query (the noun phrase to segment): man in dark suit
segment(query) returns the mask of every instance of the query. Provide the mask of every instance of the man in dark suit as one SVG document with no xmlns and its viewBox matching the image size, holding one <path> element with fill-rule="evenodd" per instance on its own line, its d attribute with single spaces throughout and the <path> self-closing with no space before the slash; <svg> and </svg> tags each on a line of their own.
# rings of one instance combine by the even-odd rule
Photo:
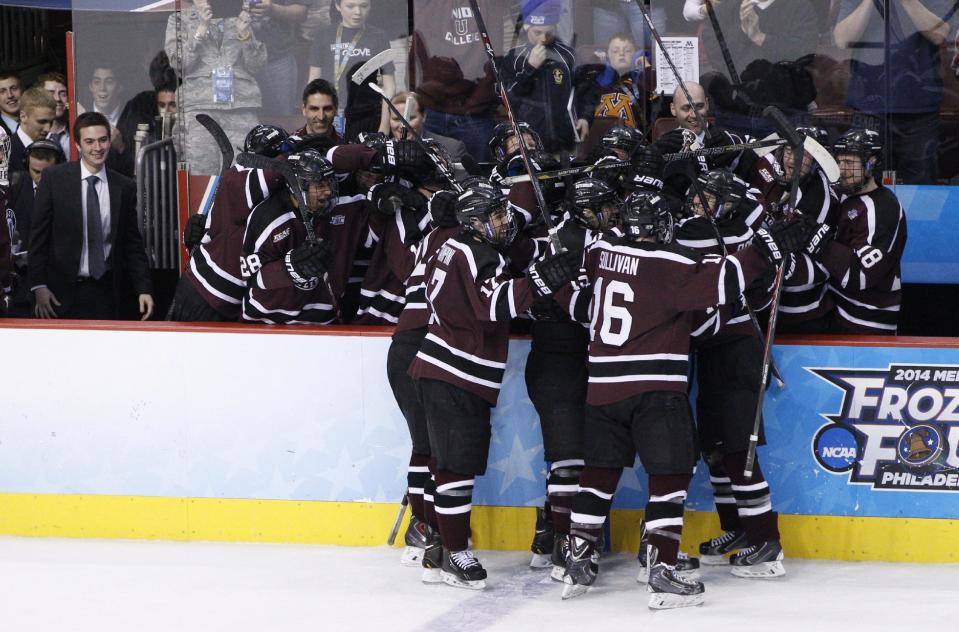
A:
<svg viewBox="0 0 959 632">
<path fill-rule="evenodd" d="M 65 162 L 65 158 L 58 142 L 48 139 L 41 139 L 34 142 L 25 149 L 26 157 L 27 171 L 19 173 L 20 177 L 11 179 L 8 209 L 13 214 L 12 219 L 8 213 L 8 223 L 13 227 L 10 231 L 14 274 L 16 281 L 6 317 L 27 318 L 33 316 L 33 295 L 27 284 L 27 261 L 31 224 L 36 193 L 43 171 L 48 167 Z"/>
<path fill-rule="evenodd" d="M 35 314 L 41 318 L 115 319 L 122 310 L 123 284 L 128 278 L 138 296 L 139 310 L 143 321 L 150 317 L 154 308 L 150 271 L 136 216 L 136 189 L 133 181 L 104 167 L 110 148 L 110 124 L 101 113 L 88 112 L 77 117 L 72 135 L 80 150 L 80 160 L 51 167 L 44 171 L 37 193 L 32 223 L 28 266 L 30 287 L 36 300 Z"/>
</svg>

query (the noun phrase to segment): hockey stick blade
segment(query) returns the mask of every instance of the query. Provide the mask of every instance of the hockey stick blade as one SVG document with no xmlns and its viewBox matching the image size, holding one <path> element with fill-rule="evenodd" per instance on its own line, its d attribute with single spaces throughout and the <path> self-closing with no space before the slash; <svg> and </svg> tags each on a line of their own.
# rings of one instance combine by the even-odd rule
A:
<svg viewBox="0 0 959 632">
<path fill-rule="evenodd" d="M 755 148 L 754 151 L 758 157 L 762 157 L 774 151 L 779 147 L 787 143 L 786 141 L 781 139 L 779 135 L 775 132 L 763 138 L 760 142 L 765 143 L 770 143 L 768 146 Z"/>
<path fill-rule="evenodd" d="M 800 147 L 803 143 L 802 138 L 795 128 L 781 111 L 776 106 L 767 106 L 763 111 L 763 116 L 771 122 L 776 129 L 780 137 L 786 140 L 789 145 L 794 148 Z"/>
<path fill-rule="evenodd" d="M 221 153 L 221 166 L 220 175 L 222 176 L 230 167 L 234 160 L 234 150 L 226 134 L 222 128 L 211 116 L 202 113 L 195 116 L 196 121 L 208 131 L 216 143 Z"/>
<path fill-rule="evenodd" d="M 236 163 L 242 167 L 251 169 L 270 170 L 277 172 L 286 177 L 292 176 L 292 170 L 287 162 L 248 152 L 242 152 L 236 156 Z"/>
<path fill-rule="evenodd" d="M 835 183 L 839 180 L 840 174 L 839 168 L 835 159 L 826 148 L 813 138 L 807 135 L 803 142 L 803 147 L 808 154 L 817 162 L 830 183 Z"/>
<path fill-rule="evenodd" d="M 351 79 L 356 85 L 361 85 L 365 82 L 367 78 L 383 66 L 394 61 L 392 49 L 388 49 L 379 53 L 371 58 L 356 70 Z"/>
</svg>

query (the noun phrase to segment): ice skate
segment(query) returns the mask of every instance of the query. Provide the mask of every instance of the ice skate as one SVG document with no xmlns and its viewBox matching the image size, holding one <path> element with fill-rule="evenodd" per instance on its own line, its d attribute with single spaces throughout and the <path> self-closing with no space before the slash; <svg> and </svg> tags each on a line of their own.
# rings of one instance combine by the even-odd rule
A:
<svg viewBox="0 0 959 632">
<path fill-rule="evenodd" d="M 730 558 L 731 571 L 734 576 L 746 578 L 773 578 L 785 575 L 785 569 L 782 562 L 784 555 L 780 542 L 776 540 L 770 540 L 756 546 L 750 546 L 741 550 Z"/>
<path fill-rule="evenodd" d="M 720 536 L 707 541 L 700 544 L 699 549 L 701 562 L 705 565 L 725 565 L 729 563 L 725 556 L 747 546 L 747 541 L 745 531 L 726 531 Z"/>
<path fill-rule="evenodd" d="M 569 554 L 569 535 L 558 535 L 554 539 L 554 547 L 551 557 L 552 569 L 550 575 L 553 580 L 561 582 L 563 581 Z"/>
<path fill-rule="evenodd" d="M 452 553 L 444 549 L 443 554 L 441 575 L 443 582 L 456 587 L 477 590 L 485 588 L 487 575 L 486 571 L 469 549 Z"/>
<path fill-rule="evenodd" d="M 426 522 L 420 520 L 412 515 L 404 537 L 405 543 L 405 548 L 401 557 L 401 564 L 405 566 L 417 567 L 420 566 L 424 551 L 429 542 L 431 529 Z"/>
<path fill-rule="evenodd" d="M 441 541 L 438 533 L 430 529 L 429 536 L 429 540 L 422 555 L 421 564 L 423 568 L 422 581 L 430 584 L 442 582 L 441 569 L 443 557 L 443 551 Z"/>
<path fill-rule="evenodd" d="M 594 545 L 586 539 L 575 536 L 570 536 L 566 572 L 563 579 L 565 584 L 563 589 L 562 600 L 570 599 L 586 593 L 594 583 L 598 572 L 598 565 L 594 559 Z"/>
<path fill-rule="evenodd" d="M 676 574 L 688 579 L 693 580 L 698 579 L 700 563 L 698 558 L 691 557 L 680 550 L 675 568 Z M 640 526 L 641 532 L 641 537 L 639 551 L 637 558 L 640 566 L 636 581 L 639 583 L 646 583 L 649 575 L 649 570 L 647 564 L 647 554 L 648 540 L 645 521 L 642 521 Z"/>
<path fill-rule="evenodd" d="M 647 584 L 647 590 L 650 594 L 648 605 L 650 609 L 668 609 L 699 605 L 704 602 L 704 585 L 699 581 L 688 579 L 677 573 L 676 567 L 668 565 L 658 561 L 659 554 L 656 546 L 648 546 L 648 552 L 647 565 L 649 569 Z"/>
<path fill-rule="evenodd" d="M 529 564 L 530 567 L 543 569 L 548 568 L 552 565 L 551 557 L 554 547 L 555 536 L 550 514 L 549 512 L 542 508 L 536 508 L 536 523 L 534 537 L 531 546 L 531 550 L 533 554 L 532 558 Z"/>
</svg>

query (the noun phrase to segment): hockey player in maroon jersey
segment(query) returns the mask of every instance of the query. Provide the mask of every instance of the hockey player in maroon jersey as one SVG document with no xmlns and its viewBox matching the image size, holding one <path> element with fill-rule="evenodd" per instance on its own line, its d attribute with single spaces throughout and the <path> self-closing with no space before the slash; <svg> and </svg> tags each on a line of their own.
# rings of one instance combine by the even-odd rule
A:
<svg viewBox="0 0 959 632">
<path fill-rule="evenodd" d="M 757 460 L 751 480 L 744 477 L 746 453 L 752 431 L 759 391 L 763 349 L 746 307 L 745 297 L 736 296 L 698 316 L 692 335 L 697 383 L 696 418 L 703 458 L 708 466 L 723 535 L 700 544 L 701 561 L 705 564 L 729 564 L 734 575 L 745 577 L 772 577 L 784 574 L 777 515 L 772 509 L 769 487 Z M 733 253 L 750 244 L 767 216 L 764 203 L 757 191 L 727 170 L 717 170 L 700 176 L 687 197 L 687 208 L 691 217 L 680 222 L 676 234 L 677 243 L 715 256 L 724 253 L 716 234 L 721 235 L 726 251 Z M 767 289 L 772 278 L 772 269 L 747 293 L 755 310 L 769 301 Z M 728 560 L 723 556 L 738 551 Z"/>
<path fill-rule="evenodd" d="M 608 233 L 588 247 L 583 265 L 593 291 L 581 293 L 574 305 L 579 320 L 589 322 L 589 369 L 584 446 L 586 466 L 580 477 L 580 490 L 574 500 L 564 599 L 580 595 L 594 583 L 599 568 L 592 557 L 623 468 L 632 466 L 637 452 L 649 476 L 650 498 L 646 508 L 649 607 L 656 609 L 702 604 L 704 585 L 676 574 L 676 564 L 682 528 L 683 504 L 696 460 L 693 420 L 686 395 L 691 333 L 695 311 L 736 300 L 748 284 L 764 273 L 772 262 L 805 244 L 802 223 L 795 222 L 760 231 L 738 254 L 727 257 L 709 256 L 672 244 L 673 218 L 659 195 L 638 192 L 627 201 L 621 213 L 623 234 Z"/>
<path fill-rule="evenodd" d="M 435 483 L 432 475 L 436 470 L 436 462 L 432 460 L 425 412 L 416 392 L 414 381 L 407 372 L 427 332 L 428 318 L 424 276 L 427 264 L 449 237 L 462 231 L 454 210 L 456 195 L 451 191 L 439 191 L 432 196 L 427 204 L 429 225 L 414 251 L 411 270 L 406 279 L 403 305 L 387 356 L 387 376 L 395 399 L 407 423 L 412 443 L 412 451 L 407 474 L 407 496 L 412 515 L 404 539 L 406 545 L 400 561 L 405 565 L 418 566 L 423 562 L 423 552 L 430 544 L 439 547 L 439 534 L 434 505 Z"/>
<path fill-rule="evenodd" d="M 903 208 L 893 192 L 878 182 L 877 178 L 881 171 L 881 147 L 878 134 L 872 130 L 854 129 L 842 134 L 833 147 L 840 169 L 840 180 L 836 187 L 842 196 L 835 232 L 826 224 L 817 227 L 817 238 L 812 242 L 808 253 L 823 264 L 829 273 L 829 285 L 836 306 L 830 329 L 832 333 L 887 335 L 896 335 L 901 299 L 901 278 L 900 265 L 907 238 L 906 219 Z"/>
<path fill-rule="evenodd" d="M 272 324 L 329 324 L 341 319 L 341 302 L 358 245 L 369 236 L 369 211 L 365 196 L 339 197 L 337 189 L 338 182 L 332 164 L 314 149 L 288 156 L 302 196 L 289 184 L 285 195 L 275 195 L 258 205 L 249 216 L 244 237 L 241 271 L 248 285 L 243 301 L 243 320 Z M 309 241 L 305 221 L 309 222 L 319 240 Z"/>
<path fill-rule="evenodd" d="M 537 296 L 548 296 L 572 278 L 578 265 L 578 253 L 568 252 L 533 263 L 525 277 L 509 278 L 508 262 L 500 252 L 510 245 L 516 231 L 512 214 L 501 191 L 482 182 L 469 188 L 456 201 L 456 216 L 464 228 L 461 233 L 446 240 L 426 267 L 426 293 L 430 316 L 428 332 L 410 368 L 426 413 L 432 455 L 436 463 L 434 500 L 442 547 L 430 546 L 424 554 L 424 581 L 443 581 L 454 586 L 477 589 L 485 586 L 486 572 L 467 547 L 474 476 L 485 473 L 490 439 L 490 410 L 496 402 L 505 369 L 509 334 L 508 321 L 529 308 Z"/>
<path fill-rule="evenodd" d="M 834 306 L 834 301 L 828 289 L 829 272 L 824 265 L 803 252 L 791 256 L 787 262 L 784 276 L 777 323 L 777 333 L 809 334 L 826 333 Z M 816 222 L 835 228 L 839 210 L 839 199 L 823 170 L 807 151 L 803 157 L 797 194 L 796 212 Z M 770 200 L 779 208 L 788 201 L 789 189 L 793 174 L 793 153 L 791 147 L 785 146 L 775 152 L 783 174 L 777 178 L 780 191 L 778 200 Z M 802 137 L 810 136 L 824 146 L 828 143 L 828 135 L 821 128 L 801 127 L 796 130 Z"/>
<path fill-rule="evenodd" d="M 416 246 L 430 227 L 428 200 L 438 191 L 449 185 L 434 164 L 429 164 L 399 178 L 376 184 L 369 191 L 367 196 L 376 212 L 372 223 L 375 243 L 369 265 L 362 282 L 355 324 L 396 325 L 405 302 L 405 282 L 412 270 Z M 453 173 L 453 161 L 434 140 L 426 139 L 425 145 L 440 161 L 444 162 L 449 173 Z"/>
<path fill-rule="evenodd" d="M 246 287 L 240 268 L 244 233 L 251 210 L 282 185 L 282 177 L 275 172 L 250 169 L 234 164 L 221 176 L 212 205 L 207 215 L 196 214 L 190 217 L 184 232 L 184 243 L 193 251 L 189 264 L 178 282 L 172 313 L 172 321 L 235 321 L 240 319 L 241 306 Z M 282 151 L 288 134 L 279 127 L 259 124 L 248 133 L 244 143 L 244 151 L 275 158 Z"/>
<path fill-rule="evenodd" d="M 527 391 L 539 418 L 547 467 L 547 505 L 544 509 L 537 508 L 536 530 L 531 548 L 534 555 L 530 566 L 542 568 L 552 567 L 552 577 L 561 582 L 565 569 L 572 499 L 576 492 L 580 473 L 584 465 L 582 441 L 586 392 L 586 354 L 588 335 L 584 327 L 569 314 L 569 290 L 563 288 L 559 302 L 551 296 L 535 300 L 532 307 L 531 346 L 525 369 Z M 616 225 L 621 201 L 611 187 L 601 180 L 586 178 L 574 183 L 567 217 L 557 227 L 560 242 L 573 251 L 580 251 L 603 232 Z"/>
</svg>

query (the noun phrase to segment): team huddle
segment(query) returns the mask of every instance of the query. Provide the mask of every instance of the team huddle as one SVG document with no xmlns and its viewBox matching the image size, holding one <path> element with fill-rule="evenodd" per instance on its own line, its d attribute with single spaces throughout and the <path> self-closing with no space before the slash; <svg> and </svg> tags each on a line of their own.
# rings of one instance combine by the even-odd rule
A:
<svg viewBox="0 0 959 632">
<path fill-rule="evenodd" d="M 177 320 L 239 320 L 277 324 L 383 324 L 395 326 L 387 363 L 388 380 L 412 435 L 407 498 L 412 512 L 402 562 L 423 567 L 423 581 L 483 589 L 487 573 L 469 547 L 473 479 L 486 471 L 491 433 L 490 416 L 504 378 L 511 325 L 524 321 L 532 339 L 525 375 L 529 396 L 539 416 L 548 471 L 546 506 L 538 510 L 530 563 L 563 584 L 563 599 L 581 595 L 597 582 L 604 527 L 621 473 L 638 455 L 648 475 L 650 495 L 641 532 L 639 580 L 647 585 L 652 609 L 702 604 L 705 586 L 697 579 L 700 564 L 725 564 L 740 578 L 770 578 L 785 574 L 777 517 L 754 447 L 764 441 L 757 411 L 769 362 L 762 322 L 778 309 L 780 332 L 894 332 L 899 300 L 899 260 L 905 241 L 904 214 L 893 194 L 875 181 L 881 146 L 871 130 L 849 130 L 833 145 L 838 164 L 820 147 L 825 135 L 815 128 L 798 128 L 790 139 L 751 143 L 703 121 L 699 130 L 678 128 L 650 144 L 637 129 L 621 126 L 608 131 L 589 162 L 563 169 L 529 125 L 503 122 L 489 141 L 495 161 L 489 175 L 464 176 L 438 144 L 415 133 L 399 140 L 376 134 L 332 147 L 323 138 L 290 136 L 275 126 L 258 126 L 249 133 L 243 155 L 223 174 L 210 214 L 191 218 L 185 233 L 194 253 L 177 290 L 172 316 Z M 698 559 L 679 552 L 687 490 L 700 457 L 708 468 L 723 533 L 700 545 Z M 694 379 L 698 390 L 693 404 L 688 395 Z"/>
</svg>

